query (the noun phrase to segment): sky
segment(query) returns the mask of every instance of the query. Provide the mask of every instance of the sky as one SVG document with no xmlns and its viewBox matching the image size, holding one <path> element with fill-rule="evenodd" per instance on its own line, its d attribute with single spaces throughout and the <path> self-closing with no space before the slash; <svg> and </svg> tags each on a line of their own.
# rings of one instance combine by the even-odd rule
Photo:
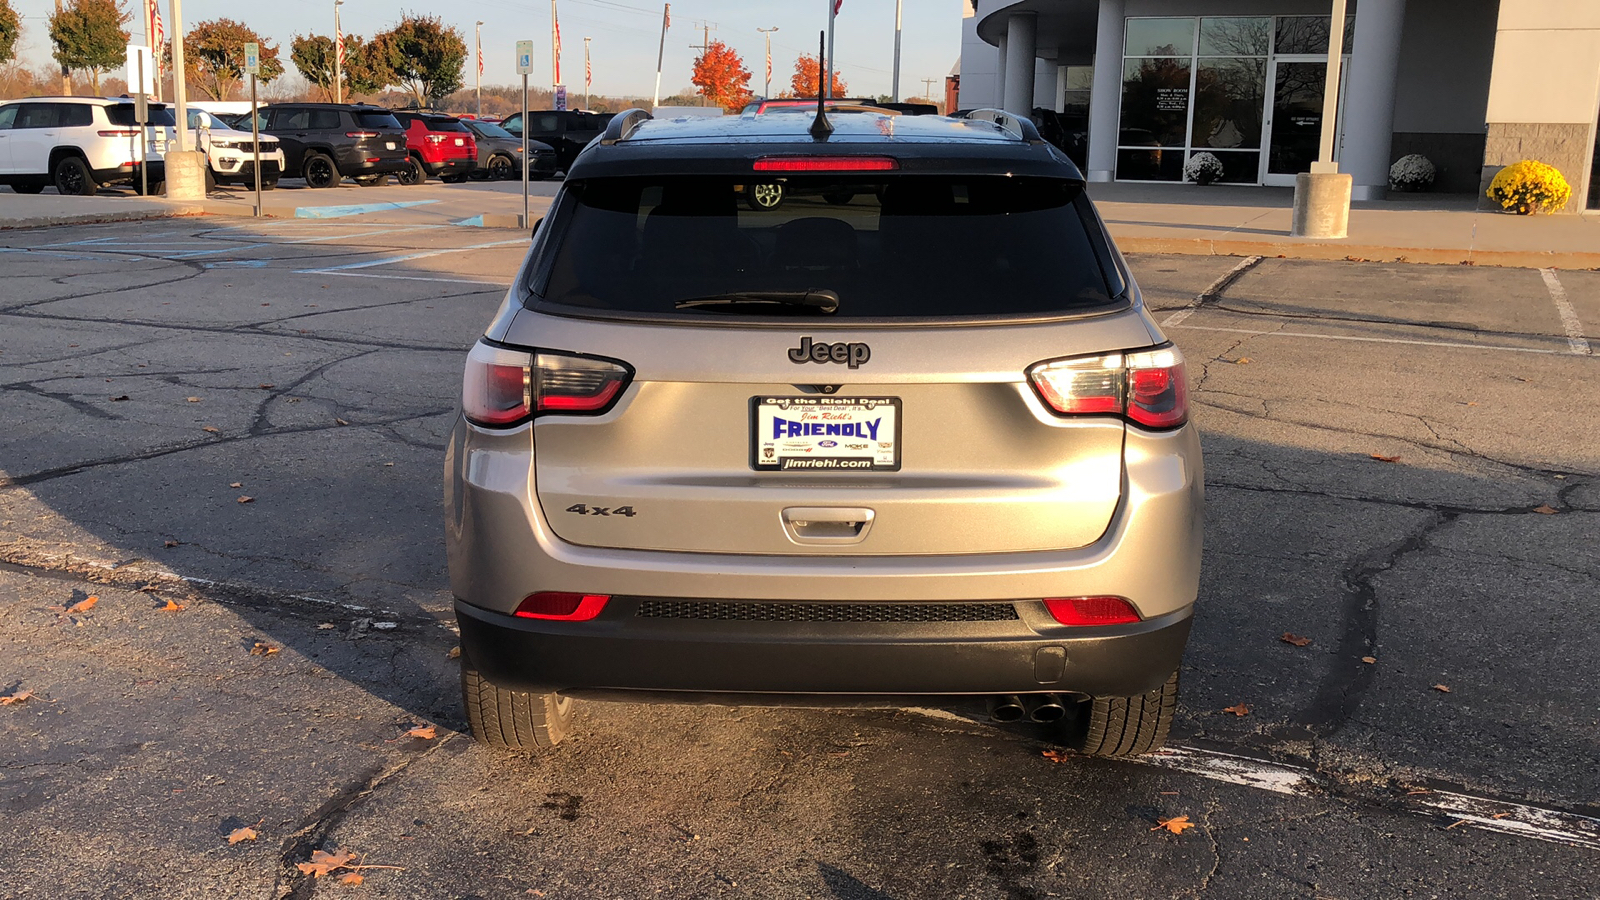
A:
<svg viewBox="0 0 1600 900">
<path fill-rule="evenodd" d="M 799 53 L 817 53 L 817 34 L 826 27 L 828 0 L 678 0 L 672 3 L 671 28 L 666 37 L 662 96 L 690 87 L 691 65 L 709 22 L 711 40 L 724 42 L 740 53 L 752 74 L 751 89 L 761 94 L 764 74 L 764 43 L 759 27 L 779 27 L 772 37 L 773 94 L 785 89 Z M 591 37 L 595 94 L 649 96 L 653 87 L 663 7 L 651 0 L 557 0 L 563 45 L 562 76 L 572 92 L 583 88 L 583 37 Z M 423 15 L 437 15 L 461 31 L 472 54 L 475 21 L 483 19 L 484 84 L 518 84 L 514 58 L 515 40 L 533 40 L 535 51 L 531 86 L 548 86 L 551 80 L 551 5 L 543 0 L 475 0 L 453 3 L 429 0 L 403 5 L 393 0 L 347 0 L 339 11 L 344 32 L 366 36 L 393 26 L 404 10 Z M 837 66 L 852 95 L 889 94 L 892 79 L 895 0 L 845 0 L 836 21 Z M 903 15 L 901 98 L 922 95 L 924 78 L 933 78 L 934 95 L 941 96 L 943 79 L 959 57 L 962 0 L 905 0 Z M 182 0 L 186 23 L 227 16 L 239 19 L 278 43 L 286 60 L 289 40 L 296 34 L 332 34 L 333 0 L 276 0 L 253 9 L 237 0 Z M 17 53 L 27 63 L 41 66 L 50 62 L 47 19 L 54 0 L 10 0 L 25 29 Z M 135 17 L 128 27 L 136 43 L 142 38 L 141 0 L 128 0 Z M 162 0 L 162 13 L 169 36 L 172 31 L 169 0 Z M 473 68 L 469 57 L 465 84 L 473 85 Z"/>
</svg>

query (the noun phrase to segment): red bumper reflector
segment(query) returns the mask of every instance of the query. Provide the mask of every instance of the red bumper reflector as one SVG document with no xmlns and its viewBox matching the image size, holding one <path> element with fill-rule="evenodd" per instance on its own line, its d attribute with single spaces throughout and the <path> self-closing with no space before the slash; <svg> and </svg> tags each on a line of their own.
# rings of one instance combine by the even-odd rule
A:
<svg viewBox="0 0 1600 900">
<path fill-rule="evenodd" d="M 754 163 L 754 170 L 760 172 L 832 172 L 889 171 L 898 169 L 898 160 L 888 157 L 852 156 L 782 156 L 758 158 Z"/>
<path fill-rule="evenodd" d="M 609 595 L 586 594 L 574 592 L 538 592 L 525 597 L 513 614 L 518 617 L 545 620 L 570 621 L 587 621 L 596 618 L 610 599 Z"/>
<path fill-rule="evenodd" d="M 1050 598 L 1042 600 L 1051 614 L 1060 624 L 1070 626 L 1099 626 L 1140 622 L 1140 616 L 1128 601 L 1118 597 L 1102 596 L 1098 597 Z"/>
</svg>

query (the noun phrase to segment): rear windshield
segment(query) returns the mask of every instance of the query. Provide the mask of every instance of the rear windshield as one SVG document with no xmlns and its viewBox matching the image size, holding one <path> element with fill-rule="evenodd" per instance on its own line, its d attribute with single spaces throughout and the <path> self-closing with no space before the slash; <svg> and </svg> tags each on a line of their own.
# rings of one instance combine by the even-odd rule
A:
<svg viewBox="0 0 1600 900">
<path fill-rule="evenodd" d="M 126 127 L 138 125 L 136 118 L 136 107 L 132 104 L 112 104 L 104 108 L 112 125 Z M 148 107 L 149 124 L 155 125 L 176 126 L 176 120 L 171 108 L 150 103 Z"/>
<path fill-rule="evenodd" d="M 363 128 L 386 128 L 403 130 L 399 122 L 392 114 L 385 112 L 355 112 L 354 115 L 359 126 Z"/>
<path fill-rule="evenodd" d="M 449 117 L 429 117 L 425 120 L 428 128 L 433 131 L 452 132 L 467 132 L 467 128 L 457 119 Z"/>
<path fill-rule="evenodd" d="M 540 292 L 543 303 L 613 314 L 661 314 L 705 318 L 733 315 L 818 315 L 818 310 L 789 304 L 707 303 L 681 308 L 680 303 L 732 294 L 833 292 L 838 307 L 828 318 L 989 317 L 1056 315 L 1107 304 L 1123 292 L 1096 219 L 1079 182 L 1048 178 L 984 176 L 896 175 L 841 180 L 836 176 L 794 176 L 761 183 L 730 175 L 593 179 L 567 186 L 571 198 L 558 217 L 565 220 Z"/>
</svg>

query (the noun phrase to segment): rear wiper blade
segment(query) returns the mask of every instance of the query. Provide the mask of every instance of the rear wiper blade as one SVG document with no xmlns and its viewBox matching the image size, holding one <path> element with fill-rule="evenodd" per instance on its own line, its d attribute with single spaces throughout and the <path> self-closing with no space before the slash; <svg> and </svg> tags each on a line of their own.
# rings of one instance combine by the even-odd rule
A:
<svg viewBox="0 0 1600 900">
<path fill-rule="evenodd" d="M 675 309 L 731 307 L 744 307 L 797 308 L 811 310 L 821 314 L 832 314 L 839 308 L 839 298 L 835 292 L 826 290 L 809 290 L 794 292 L 734 292 L 682 300 L 675 302 Z"/>
</svg>

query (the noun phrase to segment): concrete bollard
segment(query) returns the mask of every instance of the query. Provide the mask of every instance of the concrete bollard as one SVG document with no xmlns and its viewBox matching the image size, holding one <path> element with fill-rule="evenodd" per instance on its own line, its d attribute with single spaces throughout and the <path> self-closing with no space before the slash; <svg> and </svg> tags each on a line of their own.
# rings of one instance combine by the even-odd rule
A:
<svg viewBox="0 0 1600 900">
<path fill-rule="evenodd" d="M 1291 236 L 1330 239 L 1347 238 L 1348 222 L 1352 189 L 1352 176 L 1347 173 L 1301 173 L 1296 175 Z"/>
<path fill-rule="evenodd" d="M 167 199 L 183 201 L 203 201 L 206 197 L 206 172 L 208 165 L 207 153 L 201 151 L 168 151 L 164 159 L 166 193 Z"/>
</svg>

